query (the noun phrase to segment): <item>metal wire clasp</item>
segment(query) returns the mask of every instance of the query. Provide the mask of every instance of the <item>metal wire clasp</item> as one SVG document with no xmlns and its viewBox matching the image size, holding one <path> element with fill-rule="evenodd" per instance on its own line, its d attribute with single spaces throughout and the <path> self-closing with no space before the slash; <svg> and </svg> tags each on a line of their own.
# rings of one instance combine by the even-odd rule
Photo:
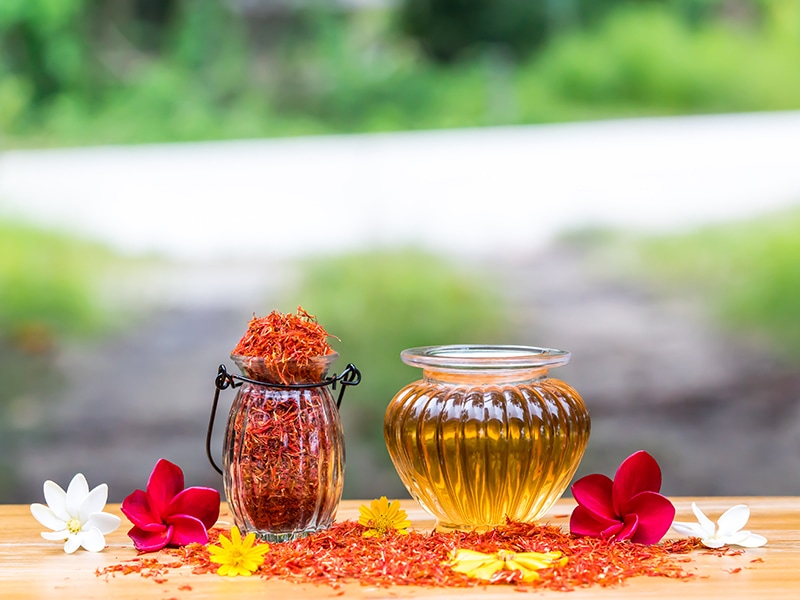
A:
<svg viewBox="0 0 800 600">
<path fill-rule="evenodd" d="M 283 384 L 267 383 L 242 376 L 229 374 L 224 364 L 220 364 L 215 379 L 215 391 L 207 430 L 206 443 L 206 451 L 207 457 L 213 468 L 222 476 L 223 472 L 216 464 L 211 453 L 211 441 L 218 404 L 220 391 L 230 387 L 235 389 L 246 382 L 259 385 L 283 389 L 304 389 L 331 386 L 332 391 L 336 389 L 337 384 L 341 384 L 337 400 L 336 409 L 340 408 L 345 390 L 348 386 L 358 385 L 361 381 L 361 372 L 350 362 L 340 375 L 334 374 L 320 382 L 297 384 Z"/>
</svg>

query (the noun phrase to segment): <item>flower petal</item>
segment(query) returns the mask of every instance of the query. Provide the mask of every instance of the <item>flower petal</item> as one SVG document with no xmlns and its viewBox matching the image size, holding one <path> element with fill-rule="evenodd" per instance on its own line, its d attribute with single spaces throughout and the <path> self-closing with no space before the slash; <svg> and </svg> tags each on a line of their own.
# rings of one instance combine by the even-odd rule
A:
<svg viewBox="0 0 800 600">
<path fill-rule="evenodd" d="M 208 541 L 208 535 L 207 530 L 203 523 L 198 519 L 189 515 L 172 515 L 168 517 L 168 522 L 171 526 L 172 532 L 169 542 L 170 545 L 181 546 L 196 542 L 205 545 Z"/>
<path fill-rule="evenodd" d="M 143 490 L 136 490 L 124 498 L 120 508 L 123 513 L 134 525 L 145 530 L 162 531 L 166 529 L 163 525 L 161 518 L 152 511 L 148 495 Z M 159 527 L 151 527 L 155 524 L 161 525 Z"/>
<path fill-rule="evenodd" d="M 75 518 L 79 518 L 79 514 L 80 508 L 89 491 L 87 480 L 83 474 L 79 473 L 74 476 L 69 485 L 66 492 L 66 510 L 70 517 Z"/>
<path fill-rule="evenodd" d="M 494 559 L 491 561 L 483 564 L 469 571 L 460 571 L 466 573 L 468 576 L 484 580 L 490 580 L 495 573 L 504 569 L 505 565 L 504 561 Z M 455 570 L 460 570 L 455 567 L 451 567 Z"/>
<path fill-rule="evenodd" d="M 102 533 L 97 528 L 90 528 L 81 532 L 77 537 L 79 537 L 81 546 L 88 551 L 93 552 L 101 552 L 105 547 L 105 539 Z"/>
<path fill-rule="evenodd" d="M 266 543 L 258 543 L 248 550 L 248 555 L 252 557 L 255 556 L 261 557 L 263 565 L 263 559 L 265 554 L 270 551 L 270 546 Z"/>
<path fill-rule="evenodd" d="M 725 541 L 715 537 L 705 538 L 701 539 L 701 543 L 707 547 L 716 549 L 726 545 Z"/>
<path fill-rule="evenodd" d="M 169 504 L 164 515 L 165 519 L 169 521 L 169 515 L 189 515 L 201 521 L 207 530 L 216 523 L 219 516 L 220 508 L 220 494 L 216 489 L 204 487 L 190 487 L 177 494 Z"/>
<path fill-rule="evenodd" d="M 243 554 L 250 550 L 253 546 L 255 542 L 255 533 L 250 531 L 243 539 L 241 545 L 241 549 Z"/>
<path fill-rule="evenodd" d="M 71 554 L 75 552 L 79 548 L 81 544 L 81 539 L 79 535 L 70 535 L 65 542 L 64 546 L 64 550 L 67 554 Z"/>
<path fill-rule="evenodd" d="M 727 545 L 740 545 L 740 542 L 745 541 L 750 534 L 750 531 L 739 531 L 725 537 L 719 536 L 715 536 L 721 540 Z"/>
<path fill-rule="evenodd" d="M 116 530 L 121 525 L 121 520 L 118 516 L 103 512 L 98 512 L 90 515 L 83 528 L 95 528 L 99 530 L 101 534 L 108 534 Z"/>
<path fill-rule="evenodd" d="M 502 569 L 504 565 L 503 561 L 498 560 L 493 554 L 487 554 L 476 551 L 464 549 L 458 549 L 451 552 L 449 565 L 454 571 L 459 572 L 475 577 L 482 577 L 475 574 L 483 569 L 487 569 L 487 576 L 491 576 L 497 569 Z"/>
<path fill-rule="evenodd" d="M 107 500 L 108 494 L 108 488 L 107 484 L 103 483 L 92 489 L 84 499 L 79 508 L 78 519 L 84 524 L 92 513 L 97 513 L 102 512 Z"/>
<path fill-rule="evenodd" d="M 607 519 L 599 516 L 579 504 L 573 510 L 570 519 L 570 532 L 575 535 L 584 536 L 599 537 L 603 535 L 603 532 L 609 528 L 619 524 L 618 520 Z"/>
<path fill-rule="evenodd" d="M 167 513 L 167 507 L 176 495 L 184 489 L 184 474 L 179 466 L 162 458 L 158 460 L 148 480 L 146 491 L 149 498 L 152 512 L 157 516 L 160 522 Z"/>
<path fill-rule="evenodd" d="M 633 512 L 627 504 L 632 498 L 642 492 L 659 492 L 662 481 L 661 469 L 655 459 L 645 451 L 641 450 L 632 454 L 622 462 L 615 475 L 612 490 L 612 498 L 615 514 L 623 515 Z"/>
<path fill-rule="evenodd" d="M 248 558 L 242 558 L 240 563 L 240 567 L 248 572 L 249 575 L 256 571 L 261 564 L 263 564 L 263 561 L 259 562 L 255 560 Z"/>
<path fill-rule="evenodd" d="M 359 508 L 359 516 L 358 523 L 368 528 L 376 518 L 376 517 L 372 511 L 366 505 L 362 504 Z"/>
<path fill-rule="evenodd" d="M 66 520 L 59 518 L 50 508 L 39 503 L 30 504 L 30 509 L 33 516 L 40 524 L 52 530 L 62 530 L 66 528 Z"/>
<path fill-rule="evenodd" d="M 129 530 L 128 535 L 133 542 L 136 549 L 143 552 L 149 552 L 159 550 L 168 544 L 172 532 L 172 528 L 168 527 L 161 531 L 147 531 L 135 526 Z"/>
<path fill-rule="evenodd" d="M 743 547 L 752 548 L 761 547 L 767 543 L 767 539 L 763 536 L 758 534 L 747 532 L 741 532 L 750 534 L 745 538 L 737 542 L 738 545 Z"/>
<path fill-rule="evenodd" d="M 621 532 L 625 526 L 625 524 L 623 521 L 619 521 L 605 529 L 601 531 L 599 537 L 605 538 L 609 538 L 615 536 Z"/>
<path fill-rule="evenodd" d="M 71 518 L 66 509 L 66 492 L 57 484 L 50 480 L 44 482 L 43 488 L 45 501 L 54 514 L 65 522 Z"/>
<path fill-rule="evenodd" d="M 481 563 L 490 560 L 495 560 L 492 554 L 483 553 L 478 551 L 467 549 L 455 549 L 450 554 L 450 558 L 453 563 L 458 562 L 460 563 L 477 561 Z"/>
<path fill-rule="evenodd" d="M 636 514 L 638 518 L 638 524 L 634 533 L 630 539 L 634 542 L 644 544 L 654 544 L 661 540 L 672 525 L 676 511 L 674 506 L 670 500 L 657 492 L 647 491 L 638 494 L 631 499 L 628 504 L 632 514 Z"/>
<path fill-rule="evenodd" d="M 231 551 L 233 548 L 233 544 L 231 540 L 223 534 L 220 534 L 219 539 L 219 543 L 223 550 L 227 551 Z"/>
<path fill-rule="evenodd" d="M 740 504 L 732 507 L 720 516 L 718 520 L 718 536 L 724 538 L 729 536 L 743 529 L 749 519 L 750 514 L 750 510 L 748 506 L 744 504 Z"/>
<path fill-rule="evenodd" d="M 241 547 L 242 543 L 241 533 L 237 526 L 234 526 L 231 530 L 231 541 L 234 547 Z"/>
<path fill-rule="evenodd" d="M 613 482 L 607 476 L 600 474 L 592 474 L 583 477 L 575 482 L 571 488 L 573 498 L 586 509 L 600 517 L 615 521 L 617 520 L 612 503 L 612 490 Z"/>
<path fill-rule="evenodd" d="M 47 540 L 54 541 L 63 541 L 68 539 L 69 535 L 69 531 L 67 529 L 63 529 L 59 531 L 41 532 L 41 537 Z"/>
<path fill-rule="evenodd" d="M 698 520 L 699 525 L 704 533 L 700 538 L 709 538 L 714 536 L 717 530 L 716 526 L 703 512 L 694 501 L 692 504 L 692 509 L 695 516 Z"/>
<path fill-rule="evenodd" d="M 623 526 L 616 534 L 616 538 L 619 540 L 623 540 L 634 539 L 639 529 L 640 519 L 636 513 L 631 513 L 624 516 Z"/>
<path fill-rule="evenodd" d="M 680 522 L 675 521 L 672 525 L 673 530 L 681 534 L 692 537 L 697 537 L 702 538 L 708 535 L 698 523 Z"/>
<path fill-rule="evenodd" d="M 555 566 L 554 561 L 561 557 L 561 552 L 555 552 L 541 553 L 533 552 L 525 552 L 521 553 L 516 553 L 514 557 L 513 562 L 524 569 L 533 570 L 543 569 Z"/>
</svg>

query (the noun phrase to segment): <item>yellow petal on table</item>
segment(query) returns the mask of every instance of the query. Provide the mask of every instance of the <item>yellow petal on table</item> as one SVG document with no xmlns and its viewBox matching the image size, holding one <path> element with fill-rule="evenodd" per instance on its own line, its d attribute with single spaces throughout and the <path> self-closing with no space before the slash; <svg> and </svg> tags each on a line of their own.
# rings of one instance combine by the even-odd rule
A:
<svg viewBox="0 0 800 600">
<path fill-rule="evenodd" d="M 560 552 L 551 552 L 545 553 L 529 552 L 517 553 L 505 550 L 501 550 L 494 554 L 487 554 L 472 550 L 458 549 L 450 552 L 450 560 L 448 564 L 454 571 L 463 573 L 469 576 L 485 580 L 491 580 L 496 573 L 504 570 L 521 572 L 523 581 L 531 582 L 539 578 L 538 570 L 558 566 L 562 566 L 567 562 L 567 558 L 562 556 Z"/>
<path fill-rule="evenodd" d="M 538 553 L 534 552 L 516 553 L 512 560 L 517 563 L 528 569 L 541 569 L 564 565 L 567 561 L 566 557 L 562 557 L 561 552 Z"/>
</svg>

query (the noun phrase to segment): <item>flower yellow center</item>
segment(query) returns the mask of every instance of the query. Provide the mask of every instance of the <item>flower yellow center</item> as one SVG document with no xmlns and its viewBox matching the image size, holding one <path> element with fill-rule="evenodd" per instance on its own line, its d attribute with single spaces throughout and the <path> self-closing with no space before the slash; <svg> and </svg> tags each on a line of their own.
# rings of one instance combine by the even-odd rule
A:
<svg viewBox="0 0 800 600">
<path fill-rule="evenodd" d="M 80 520 L 72 518 L 67 523 L 67 529 L 70 534 L 76 534 L 80 532 L 82 528 L 82 524 Z"/>
<path fill-rule="evenodd" d="M 239 547 L 233 547 L 229 552 L 229 561 L 228 561 L 231 566 L 237 567 L 241 566 L 245 559 L 245 557 L 243 553 Z"/>
<path fill-rule="evenodd" d="M 497 552 L 496 557 L 503 562 L 507 562 L 514 559 L 517 553 L 511 551 L 505 550 L 501 550 Z"/>
<path fill-rule="evenodd" d="M 377 531 L 382 535 L 387 534 L 389 530 L 394 528 L 393 519 L 389 515 L 385 514 L 378 514 L 374 519 L 370 519 L 368 527 Z"/>
</svg>

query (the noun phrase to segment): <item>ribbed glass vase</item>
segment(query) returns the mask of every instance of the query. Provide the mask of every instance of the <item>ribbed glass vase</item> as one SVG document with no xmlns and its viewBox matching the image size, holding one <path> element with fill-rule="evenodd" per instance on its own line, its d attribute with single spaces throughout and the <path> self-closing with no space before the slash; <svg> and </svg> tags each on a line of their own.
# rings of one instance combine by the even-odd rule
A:
<svg viewBox="0 0 800 600">
<path fill-rule="evenodd" d="M 275 542 L 286 541 L 328 528 L 333 522 L 342 493 L 345 462 L 344 435 L 336 403 L 328 386 L 301 386 L 323 382 L 330 365 L 338 355 L 334 353 L 320 357 L 299 368 L 266 363 L 264 359 L 236 356 L 231 357 L 246 377 L 254 381 L 245 381 L 238 390 L 230 411 L 224 439 L 223 470 L 224 489 L 236 524 L 244 533 L 255 532 L 260 539 Z"/>
<path fill-rule="evenodd" d="M 437 521 L 437 529 L 480 529 L 501 525 L 508 519 L 529 522 L 541 517 L 565 491 L 581 461 L 590 435 L 590 418 L 581 396 L 568 384 L 548 376 L 549 369 L 568 363 L 569 352 L 528 346 L 454 345 L 413 348 L 402 351 L 401 358 L 408 365 L 423 368 L 422 379 L 412 382 L 397 392 L 387 408 L 384 424 L 385 441 L 396 470 L 410 493 Z"/>
</svg>

